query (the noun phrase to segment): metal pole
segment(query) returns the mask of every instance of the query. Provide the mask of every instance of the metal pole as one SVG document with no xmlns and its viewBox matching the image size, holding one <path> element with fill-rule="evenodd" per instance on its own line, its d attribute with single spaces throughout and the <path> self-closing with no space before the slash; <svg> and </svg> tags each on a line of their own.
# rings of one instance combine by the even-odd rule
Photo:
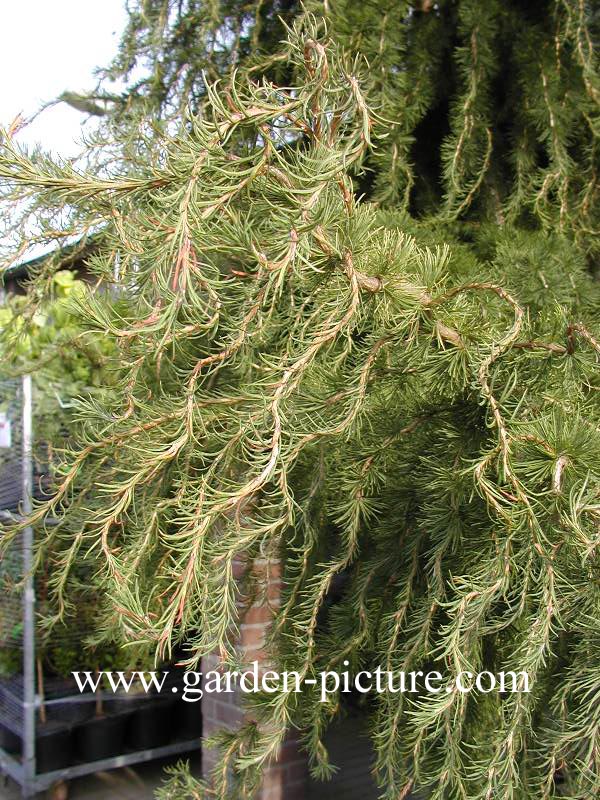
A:
<svg viewBox="0 0 600 800">
<path fill-rule="evenodd" d="M 23 529 L 23 566 L 25 578 L 23 600 L 24 607 L 23 648 L 24 707 L 23 734 L 23 766 L 24 770 L 23 797 L 33 797 L 36 772 L 35 753 L 36 701 L 35 672 L 35 599 L 32 569 L 33 528 L 28 526 Z M 22 383 L 22 422 L 23 426 L 22 441 L 22 507 L 24 516 L 30 516 L 32 509 L 33 476 L 32 471 L 33 460 L 32 453 L 33 430 L 32 425 L 32 384 L 30 375 L 24 375 Z"/>
</svg>

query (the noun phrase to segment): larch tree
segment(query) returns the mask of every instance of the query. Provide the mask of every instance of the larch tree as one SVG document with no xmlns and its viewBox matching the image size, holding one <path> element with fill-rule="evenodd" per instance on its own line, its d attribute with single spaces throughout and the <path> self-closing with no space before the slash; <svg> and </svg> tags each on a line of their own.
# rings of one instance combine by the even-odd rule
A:
<svg viewBox="0 0 600 800">
<path fill-rule="evenodd" d="M 600 293 L 595 276 L 599 252 L 600 84 L 597 56 L 600 7 L 590 0 L 439 0 L 209 1 L 141 0 L 133 5 L 118 55 L 87 102 L 102 116 L 98 132 L 77 164 L 20 149 L 14 129 L 4 133 L 0 158 L 7 266 L 33 242 L 95 241 L 89 266 L 99 279 L 94 289 L 74 301 L 86 330 L 113 340 L 113 390 L 101 401 L 81 401 L 76 443 L 64 454 L 55 493 L 33 516 L 58 520 L 39 540 L 38 558 L 53 558 L 56 613 L 67 613 L 71 576 L 80 562 L 91 564 L 106 601 L 104 628 L 124 641 L 151 642 L 162 656 L 184 642 L 190 666 L 215 649 L 235 667 L 240 590 L 250 603 L 260 591 L 249 570 L 240 588 L 234 564 L 260 558 L 281 560 L 285 588 L 267 645 L 275 667 L 312 679 L 320 670 L 383 668 L 392 672 L 528 671 L 531 693 L 379 693 L 366 703 L 382 796 L 391 800 L 421 789 L 433 800 L 591 798 L 600 794 L 600 406 Z M 253 696 L 253 722 L 226 736 L 218 797 L 250 797 L 290 728 L 299 729 L 315 776 L 328 777 L 332 768 L 321 739 L 343 703 L 340 691 L 320 702 L 318 687 L 306 683 L 303 690 Z M 183 774 L 175 777 L 165 797 L 201 796 L 202 787 Z M 53 266 L 42 267 L 31 289 L 32 310 L 43 295 Z M 109 81 L 119 78 L 127 87 L 115 94 Z"/>
</svg>

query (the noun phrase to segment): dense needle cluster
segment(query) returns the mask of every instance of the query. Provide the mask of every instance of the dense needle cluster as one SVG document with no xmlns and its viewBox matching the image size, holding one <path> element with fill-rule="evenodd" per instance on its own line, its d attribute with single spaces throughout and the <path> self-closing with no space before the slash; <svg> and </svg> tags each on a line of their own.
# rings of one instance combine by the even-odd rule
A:
<svg viewBox="0 0 600 800">
<path fill-rule="evenodd" d="M 349 661 L 352 670 L 528 670 L 531 694 L 381 694 L 366 703 L 384 798 L 404 797 L 411 788 L 425 788 L 430 798 L 591 798 L 600 792 L 599 678 L 600 291 L 589 270 L 597 251 L 598 79 L 591 48 L 593 15 L 583 2 L 531 4 L 554 8 L 552 38 L 532 13 L 512 90 L 521 85 L 518 106 L 495 106 L 503 63 L 494 42 L 516 20 L 528 15 L 515 3 L 423 3 L 394 3 L 369 35 L 353 41 L 370 3 L 325 3 L 330 28 L 303 11 L 278 51 L 253 60 L 218 84 L 203 81 L 196 108 L 177 126 L 168 93 L 137 118 L 133 98 L 124 98 L 102 135 L 122 136 L 90 151 L 88 170 L 21 151 L 7 134 L 0 155 L 0 173 L 7 202 L 40 210 L 46 236 L 94 234 L 98 246 L 90 263 L 100 284 L 76 303 L 90 337 L 100 332 L 115 342 L 114 375 L 120 390 L 81 403 L 77 446 L 63 456 L 55 494 L 34 516 L 58 521 L 40 538 L 39 557 L 52 559 L 57 614 L 69 613 L 69 588 L 85 564 L 106 595 L 105 629 L 125 641 L 153 642 L 161 656 L 185 641 L 191 662 L 216 649 L 234 665 L 239 596 L 233 564 L 259 558 L 282 559 L 286 589 L 268 644 L 278 667 L 309 676 Z M 302 694 L 278 693 L 256 699 L 252 724 L 224 739 L 235 785 L 216 784 L 221 797 L 248 795 L 291 725 L 301 729 L 315 775 L 326 776 L 331 769 L 321 737 L 342 702 L 335 694 L 324 704 L 309 685 Z M 457 81 L 464 90 L 451 99 L 437 167 L 417 146 L 436 106 L 435 74 L 448 54 L 431 55 L 431 69 L 423 69 L 415 42 L 430 41 L 445 13 L 455 19 Z M 242 591 L 249 602 L 261 591 L 249 573 Z M 267 78 L 279 67 L 295 82 L 290 88 Z M 189 777 L 175 777 L 171 796 L 181 797 Z M 371 68 L 351 52 L 363 46 Z M 537 67 L 546 95 L 531 83 Z M 255 28 L 239 23 L 245 44 Z"/>
</svg>

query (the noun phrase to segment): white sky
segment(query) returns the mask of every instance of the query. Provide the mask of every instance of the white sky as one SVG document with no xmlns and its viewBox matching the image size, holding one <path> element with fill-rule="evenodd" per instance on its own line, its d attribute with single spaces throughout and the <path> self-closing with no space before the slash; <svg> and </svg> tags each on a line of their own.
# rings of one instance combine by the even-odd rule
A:
<svg viewBox="0 0 600 800">
<path fill-rule="evenodd" d="M 78 92 L 95 87 L 94 67 L 107 65 L 115 54 L 125 22 L 124 0 L 0 0 L 0 125 L 7 126 L 20 111 L 26 117 L 37 111 L 42 103 L 53 99 L 66 90 Z M 77 151 L 76 140 L 80 137 L 86 116 L 62 103 L 47 110 L 19 135 L 17 141 L 28 144 L 40 142 L 45 150 L 51 150 L 63 156 L 74 155 Z M 88 125 L 95 124 L 92 117 Z"/>
</svg>

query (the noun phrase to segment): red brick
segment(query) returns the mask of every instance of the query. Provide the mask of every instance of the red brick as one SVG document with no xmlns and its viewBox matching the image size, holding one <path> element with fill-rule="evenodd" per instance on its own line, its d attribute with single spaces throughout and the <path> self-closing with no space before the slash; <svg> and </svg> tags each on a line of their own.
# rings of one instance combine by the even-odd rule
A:
<svg viewBox="0 0 600 800">
<path fill-rule="evenodd" d="M 241 644 L 243 648 L 247 650 L 260 649 L 264 647 L 265 639 L 268 628 L 265 624 L 241 625 Z"/>
<path fill-rule="evenodd" d="M 242 723 L 244 715 L 241 708 L 237 705 L 216 701 L 216 720 L 220 723 L 222 723 L 228 727 L 237 727 Z"/>
<path fill-rule="evenodd" d="M 281 596 L 281 566 L 279 562 L 256 559 L 249 566 L 242 557 L 234 561 L 234 574 L 237 580 L 250 570 L 263 589 L 261 601 L 254 602 L 244 614 L 242 598 L 238 602 L 241 618 L 239 643 L 237 647 L 241 655 L 249 664 L 255 660 L 258 664 L 258 676 L 271 667 L 263 646 L 273 616 L 280 604 Z M 304 800 L 308 771 L 305 757 L 301 751 L 296 736 L 292 733 L 281 749 L 277 761 L 266 768 L 262 787 L 256 800 Z M 209 736 L 221 727 L 238 727 L 244 720 L 244 713 L 240 704 L 240 691 L 229 693 L 205 694 L 202 701 L 204 735 Z M 203 746 L 202 758 L 203 774 L 208 778 L 218 759 L 218 753 Z M 217 653 L 202 658 L 202 671 L 204 675 L 210 670 L 218 669 L 221 664 Z"/>
<path fill-rule="evenodd" d="M 243 617 L 242 627 L 242 631 L 245 625 L 251 625 L 260 623 L 269 625 L 268 624 L 272 621 L 274 614 L 273 610 L 268 605 L 264 604 L 259 605 L 254 604 L 246 611 Z"/>
</svg>

